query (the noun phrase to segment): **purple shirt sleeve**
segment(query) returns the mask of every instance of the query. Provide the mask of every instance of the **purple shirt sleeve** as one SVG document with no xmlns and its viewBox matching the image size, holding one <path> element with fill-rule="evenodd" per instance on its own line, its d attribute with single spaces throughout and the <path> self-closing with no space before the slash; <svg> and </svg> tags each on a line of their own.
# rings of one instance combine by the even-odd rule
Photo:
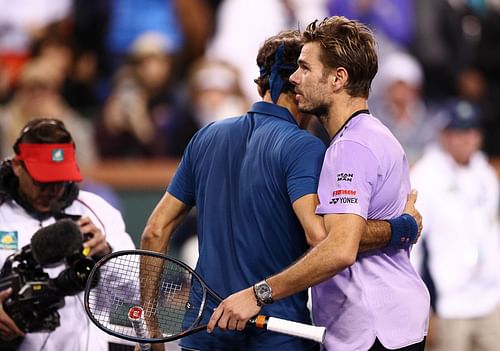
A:
<svg viewBox="0 0 500 351">
<path fill-rule="evenodd" d="M 366 147 L 354 141 L 348 140 L 341 140 L 332 144 L 327 150 L 320 177 L 318 191 L 320 202 L 316 210 L 316 214 L 325 214 L 344 213 L 356 214 L 367 219 L 370 202 L 378 174 L 378 163 L 372 152 Z"/>
</svg>

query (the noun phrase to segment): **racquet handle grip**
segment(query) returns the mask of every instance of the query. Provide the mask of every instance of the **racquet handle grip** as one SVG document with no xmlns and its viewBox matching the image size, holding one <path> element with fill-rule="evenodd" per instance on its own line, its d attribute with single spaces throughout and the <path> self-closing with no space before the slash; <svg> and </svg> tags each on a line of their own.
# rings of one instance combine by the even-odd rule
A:
<svg viewBox="0 0 500 351">
<path fill-rule="evenodd" d="M 151 349 L 151 345 L 149 344 L 142 343 L 138 343 L 139 347 L 141 351 L 150 351 Z"/>
<path fill-rule="evenodd" d="M 134 306 L 129 310 L 128 317 L 138 337 L 143 337 L 143 338 L 147 337 L 147 330 L 145 322 L 143 316 L 144 311 L 142 307 L 138 306 Z M 150 343 L 138 343 L 139 347 L 141 351 L 150 351 L 151 347 Z"/>
<path fill-rule="evenodd" d="M 249 321 L 258 328 L 264 329 L 285 334 L 312 340 L 322 344 L 326 336 L 326 328 L 287 320 L 279 318 L 260 315 Z"/>
</svg>

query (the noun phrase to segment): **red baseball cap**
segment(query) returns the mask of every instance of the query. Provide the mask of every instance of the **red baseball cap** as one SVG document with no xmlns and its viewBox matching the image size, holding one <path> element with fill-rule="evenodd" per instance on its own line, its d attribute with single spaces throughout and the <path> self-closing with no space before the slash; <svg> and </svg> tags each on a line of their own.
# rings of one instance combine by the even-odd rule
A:
<svg viewBox="0 0 500 351">
<path fill-rule="evenodd" d="M 23 161 L 28 172 L 35 181 L 43 183 L 72 181 L 79 182 L 83 179 L 76 161 L 75 152 L 75 147 L 73 143 L 57 144 L 35 144 L 21 143 L 19 146 L 19 154 L 17 158 Z"/>
</svg>

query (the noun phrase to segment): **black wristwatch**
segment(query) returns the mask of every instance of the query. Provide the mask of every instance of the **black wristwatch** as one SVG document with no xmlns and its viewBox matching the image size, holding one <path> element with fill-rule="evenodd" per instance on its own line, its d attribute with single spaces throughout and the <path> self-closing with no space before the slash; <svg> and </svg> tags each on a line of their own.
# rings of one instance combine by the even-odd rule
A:
<svg viewBox="0 0 500 351">
<path fill-rule="evenodd" d="M 257 306 L 262 306 L 267 304 L 271 304 L 274 302 L 272 296 L 272 289 L 268 283 L 264 279 L 263 281 L 256 283 L 253 287 L 254 292 L 257 302 Z"/>
</svg>

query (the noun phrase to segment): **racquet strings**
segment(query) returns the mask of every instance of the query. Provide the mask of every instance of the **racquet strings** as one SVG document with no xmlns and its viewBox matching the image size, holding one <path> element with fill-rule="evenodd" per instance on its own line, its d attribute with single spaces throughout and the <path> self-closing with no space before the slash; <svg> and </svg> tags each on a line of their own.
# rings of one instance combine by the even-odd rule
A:
<svg viewBox="0 0 500 351">
<path fill-rule="evenodd" d="M 117 255 L 102 263 L 99 268 L 100 274 L 92 278 L 94 287 L 88 292 L 87 301 L 89 314 L 99 326 L 117 336 L 124 336 L 137 341 L 150 340 L 158 340 L 177 336 L 184 331 L 192 329 L 199 320 L 204 294 L 203 287 L 197 278 L 190 273 L 187 269 L 173 261 L 160 257 L 130 253 L 125 255 Z M 135 306 L 143 307 L 145 321 L 148 328 L 146 332 L 147 337 L 138 337 L 131 325 L 128 316 L 128 311 Z"/>
</svg>

